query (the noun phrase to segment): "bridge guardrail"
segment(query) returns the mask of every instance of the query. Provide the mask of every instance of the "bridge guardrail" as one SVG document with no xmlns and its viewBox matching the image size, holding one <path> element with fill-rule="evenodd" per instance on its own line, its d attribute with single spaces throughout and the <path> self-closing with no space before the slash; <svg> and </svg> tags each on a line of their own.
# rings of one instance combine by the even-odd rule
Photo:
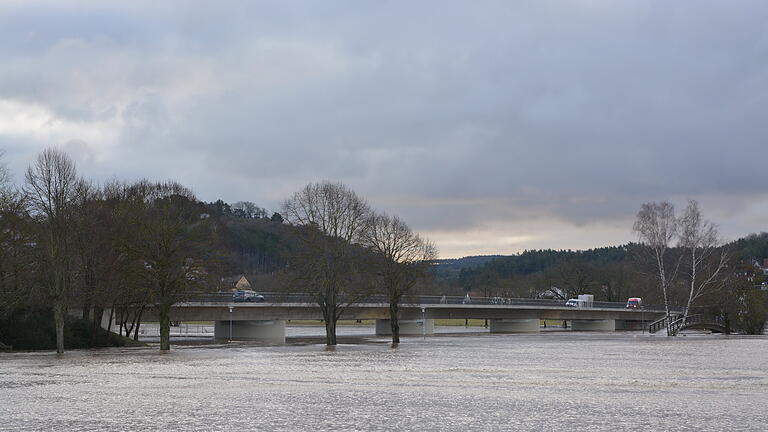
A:
<svg viewBox="0 0 768 432">
<path fill-rule="evenodd" d="M 401 304 L 413 304 L 436 305 L 440 304 L 453 305 L 504 305 L 558 307 L 564 307 L 566 300 L 523 298 L 489 297 L 443 296 L 424 295 L 422 296 L 409 296 L 402 299 Z M 266 303 L 315 303 L 315 297 L 311 294 L 300 293 L 264 292 L 259 294 L 264 296 Z M 233 301 L 233 292 L 217 292 L 215 293 L 193 293 L 183 301 L 192 302 L 229 303 Z M 594 302 L 590 308 L 619 309 L 626 309 L 626 302 Z M 389 303 L 389 297 L 385 295 L 370 295 L 354 303 L 366 303 L 385 304 Z M 647 305 L 635 310 L 662 310 L 663 306 Z"/>
</svg>

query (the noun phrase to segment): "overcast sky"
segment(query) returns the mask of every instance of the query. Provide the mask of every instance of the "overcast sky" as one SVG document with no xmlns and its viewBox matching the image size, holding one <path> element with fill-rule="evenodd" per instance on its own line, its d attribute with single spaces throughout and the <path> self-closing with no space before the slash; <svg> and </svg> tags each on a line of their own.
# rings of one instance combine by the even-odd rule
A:
<svg viewBox="0 0 768 432">
<path fill-rule="evenodd" d="M 729 240 L 768 228 L 768 6 L 766 1 L 432 1 L 286 1 L 264 2 L 121 1 L 35 2 L 6 0 L 0 3 L 0 148 L 17 179 L 39 151 L 53 145 L 69 151 L 82 175 L 93 179 L 175 179 L 192 188 L 201 200 L 252 201 L 271 210 L 307 182 L 329 179 L 345 182 L 379 209 L 398 215 L 437 243 L 443 257 L 479 254 L 509 254 L 532 248 L 585 248 L 633 241 L 631 224 L 642 202 L 668 199 L 682 207 L 688 198 L 697 199 Z"/>
</svg>

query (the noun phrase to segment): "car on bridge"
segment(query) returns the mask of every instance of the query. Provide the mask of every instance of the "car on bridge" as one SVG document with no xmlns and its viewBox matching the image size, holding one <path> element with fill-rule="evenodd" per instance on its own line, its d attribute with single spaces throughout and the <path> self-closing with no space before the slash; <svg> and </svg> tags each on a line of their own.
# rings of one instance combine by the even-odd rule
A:
<svg viewBox="0 0 768 432">
<path fill-rule="evenodd" d="M 570 299 L 566 301 L 565 306 L 570 307 L 578 307 L 580 306 L 579 301 L 578 299 Z"/>
<path fill-rule="evenodd" d="M 640 298 L 629 298 L 625 307 L 626 308 L 640 308 L 642 304 L 642 299 Z"/>
<path fill-rule="evenodd" d="M 264 302 L 265 300 L 264 296 L 253 291 L 249 290 L 239 290 L 234 292 L 232 298 L 233 302 Z"/>
</svg>

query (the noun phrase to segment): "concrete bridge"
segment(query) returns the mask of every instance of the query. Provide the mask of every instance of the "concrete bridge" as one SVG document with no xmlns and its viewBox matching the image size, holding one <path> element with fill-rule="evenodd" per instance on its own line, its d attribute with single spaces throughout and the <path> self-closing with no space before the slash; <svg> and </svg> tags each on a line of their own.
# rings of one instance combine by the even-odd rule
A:
<svg viewBox="0 0 768 432">
<path fill-rule="evenodd" d="M 567 307 L 564 301 L 528 299 L 473 299 L 469 302 L 463 297 L 440 297 L 422 296 L 400 305 L 400 326 L 402 335 L 434 334 L 434 319 L 488 319 L 490 333 L 540 332 L 540 319 L 570 321 L 572 329 L 578 331 L 608 331 L 643 328 L 644 323 L 652 322 L 664 316 L 662 308 L 626 309 L 624 303 L 595 302 L 591 307 Z M 306 295 L 281 296 L 271 300 L 268 294 L 264 303 L 233 303 L 230 294 L 216 296 L 208 296 L 191 301 L 175 304 L 171 310 L 171 320 L 176 321 L 213 321 L 215 325 L 215 335 L 216 339 L 260 340 L 272 342 L 285 342 L 285 325 L 287 320 L 322 320 L 321 309 Z M 376 335 L 390 335 L 389 304 L 381 298 L 371 298 L 362 303 L 355 304 L 344 309 L 341 319 L 354 320 L 376 320 Z M 144 313 L 144 321 L 158 320 L 156 310 L 151 308 Z"/>
</svg>

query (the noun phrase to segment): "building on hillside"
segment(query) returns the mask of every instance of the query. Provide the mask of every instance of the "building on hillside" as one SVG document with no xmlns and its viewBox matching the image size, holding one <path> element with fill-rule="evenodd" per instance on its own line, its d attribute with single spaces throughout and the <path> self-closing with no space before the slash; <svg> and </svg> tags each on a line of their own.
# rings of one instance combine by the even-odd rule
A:
<svg viewBox="0 0 768 432">
<path fill-rule="evenodd" d="M 766 258 L 761 261 L 762 260 L 754 259 L 752 260 L 754 265 L 758 270 L 757 273 L 760 274 L 764 275 L 768 275 L 768 258 Z"/>
<path fill-rule="evenodd" d="M 247 290 L 251 288 L 251 285 L 247 278 L 244 275 L 240 277 L 235 285 L 235 288 L 239 290 Z"/>
<path fill-rule="evenodd" d="M 243 275 L 222 278 L 222 286 L 224 290 L 229 290 L 233 291 L 240 290 L 251 290 L 251 285 L 248 279 Z"/>
</svg>

